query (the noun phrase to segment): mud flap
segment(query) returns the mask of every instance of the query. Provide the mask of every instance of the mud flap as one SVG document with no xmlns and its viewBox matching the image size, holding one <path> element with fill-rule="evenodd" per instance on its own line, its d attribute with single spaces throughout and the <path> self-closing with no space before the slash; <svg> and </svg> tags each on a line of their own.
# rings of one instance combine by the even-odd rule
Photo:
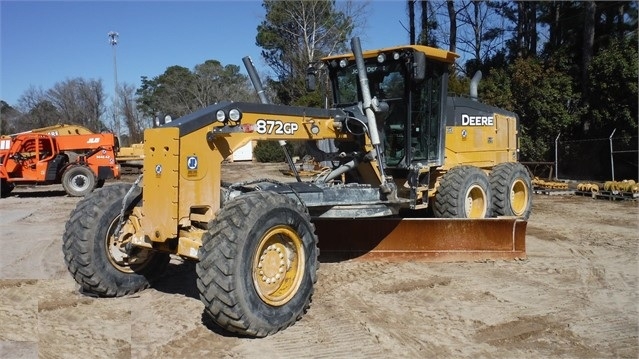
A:
<svg viewBox="0 0 639 359">
<path fill-rule="evenodd" d="M 378 258 L 419 260 L 437 262 L 472 261 L 506 259 L 526 259 L 525 243 L 526 221 L 509 218 L 475 219 L 414 219 L 389 218 L 373 219 L 313 219 L 319 240 L 320 261 L 336 261 L 350 259 L 373 259 Z"/>
</svg>

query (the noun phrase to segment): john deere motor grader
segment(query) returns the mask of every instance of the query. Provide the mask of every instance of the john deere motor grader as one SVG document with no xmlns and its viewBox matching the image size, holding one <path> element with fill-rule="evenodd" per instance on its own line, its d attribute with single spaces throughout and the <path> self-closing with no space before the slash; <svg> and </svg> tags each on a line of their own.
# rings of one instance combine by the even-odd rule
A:
<svg viewBox="0 0 639 359">
<path fill-rule="evenodd" d="M 318 266 L 318 239 L 322 254 L 420 256 L 431 259 L 524 258 L 525 220 L 530 212 L 530 176 L 517 162 L 516 115 L 468 99 L 447 97 L 447 67 L 457 56 L 453 53 L 425 46 L 405 46 L 362 52 L 358 38 L 351 41 L 353 53 L 321 60 L 333 87 L 333 108 L 327 109 L 273 105 L 268 103 L 252 65 L 247 67 L 262 103 L 221 102 L 145 132 L 143 174 L 134 185 L 121 184 L 106 187 L 84 198 L 72 213 L 65 229 L 63 251 L 68 268 L 83 291 L 106 297 L 121 296 L 142 290 L 161 274 L 171 254 L 196 261 L 197 285 L 206 313 L 224 329 L 245 335 L 263 337 L 292 325 L 309 309 Z M 221 162 L 236 150 L 252 140 L 308 141 L 310 151 L 319 160 L 333 162 L 333 168 L 311 180 L 286 183 L 265 179 L 229 184 L 221 184 Z M 335 151 L 323 151 L 315 143 L 319 140 L 334 140 Z M 421 218 L 430 210 L 435 218 Z"/>
</svg>

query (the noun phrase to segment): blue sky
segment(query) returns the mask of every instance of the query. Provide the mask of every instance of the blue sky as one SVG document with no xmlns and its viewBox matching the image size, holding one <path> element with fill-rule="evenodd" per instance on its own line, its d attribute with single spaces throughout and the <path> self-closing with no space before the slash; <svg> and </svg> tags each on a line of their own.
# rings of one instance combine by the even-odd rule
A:
<svg viewBox="0 0 639 359">
<path fill-rule="evenodd" d="M 209 59 L 219 60 L 223 65 L 236 64 L 245 72 L 241 59 L 249 55 L 261 74 L 267 70 L 260 56 L 260 48 L 255 45 L 256 28 L 263 18 L 264 12 L 261 1 L 254 0 L 236 1 L 197 1 L 185 2 L 163 1 L 64 1 L 12 1 L 0 0 L 0 98 L 13 106 L 17 105 L 18 98 L 31 86 L 48 90 L 56 83 L 72 78 L 101 79 L 108 96 L 113 93 L 114 83 L 113 52 L 107 33 L 114 30 L 120 34 L 116 52 L 118 83 L 124 82 L 139 86 L 141 76 L 154 77 L 163 73 L 168 66 L 176 65 L 191 68 Z M 360 37 L 364 50 L 408 43 L 408 34 L 402 25 L 407 23 L 405 1 L 371 1 L 368 7 L 368 19 Z"/>
</svg>

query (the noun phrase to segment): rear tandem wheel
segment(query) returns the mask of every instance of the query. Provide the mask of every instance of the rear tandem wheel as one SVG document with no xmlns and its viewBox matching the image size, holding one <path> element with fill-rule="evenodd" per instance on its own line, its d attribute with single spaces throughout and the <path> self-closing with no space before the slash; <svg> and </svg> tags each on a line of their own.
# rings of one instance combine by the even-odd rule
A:
<svg viewBox="0 0 639 359">
<path fill-rule="evenodd" d="M 197 286 L 206 312 L 220 326 L 229 331 L 250 336 L 263 337 L 288 327 L 297 321 L 309 308 L 317 276 L 319 250 L 310 217 L 303 206 L 296 201 L 286 196 L 268 192 L 252 192 L 238 197 L 226 204 L 218 213 L 217 217 L 209 223 L 209 230 L 204 234 L 199 254 L 200 261 L 196 264 Z"/>
<path fill-rule="evenodd" d="M 491 216 L 491 200 L 492 196 L 490 187 L 488 177 L 482 170 L 474 166 L 462 165 L 451 169 L 446 173 L 442 177 L 439 188 L 435 196 L 435 202 L 433 208 L 434 213 L 437 218 L 487 218 Z"/>
<path fill-rule="evenodd" d="M 515 216 L 527 220 L 531 214 L 532 208 L 532 181 L 529 173 L 525 166 L 517 162 L 501 163 L 494 167 L 490 175 L 490 183 L 493 196 L 493 214 L 499 216 Z"/>
</svg>

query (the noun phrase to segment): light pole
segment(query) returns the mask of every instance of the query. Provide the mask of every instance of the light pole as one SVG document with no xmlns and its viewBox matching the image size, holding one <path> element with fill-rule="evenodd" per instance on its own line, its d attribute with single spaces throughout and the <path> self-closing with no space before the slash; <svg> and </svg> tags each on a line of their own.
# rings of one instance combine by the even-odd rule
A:
<svg viewBox="0 0 639 359">
<path fill-rule="evenodd" d="M 113 109 L 113 115 L 114 129 L 117 135 L 120 135 L 120 125 L 117 119 L 117 100 L 118 84 L 117 73 L 116 50 L 116 46 L 118 42 L 119 34 L 114 31 L 110 31 L 108 34 L 110 44 L 112 45 L 113 53 L 114 78 L 114 84 L 113 105 L 112 103 Z"/>
</svg>

